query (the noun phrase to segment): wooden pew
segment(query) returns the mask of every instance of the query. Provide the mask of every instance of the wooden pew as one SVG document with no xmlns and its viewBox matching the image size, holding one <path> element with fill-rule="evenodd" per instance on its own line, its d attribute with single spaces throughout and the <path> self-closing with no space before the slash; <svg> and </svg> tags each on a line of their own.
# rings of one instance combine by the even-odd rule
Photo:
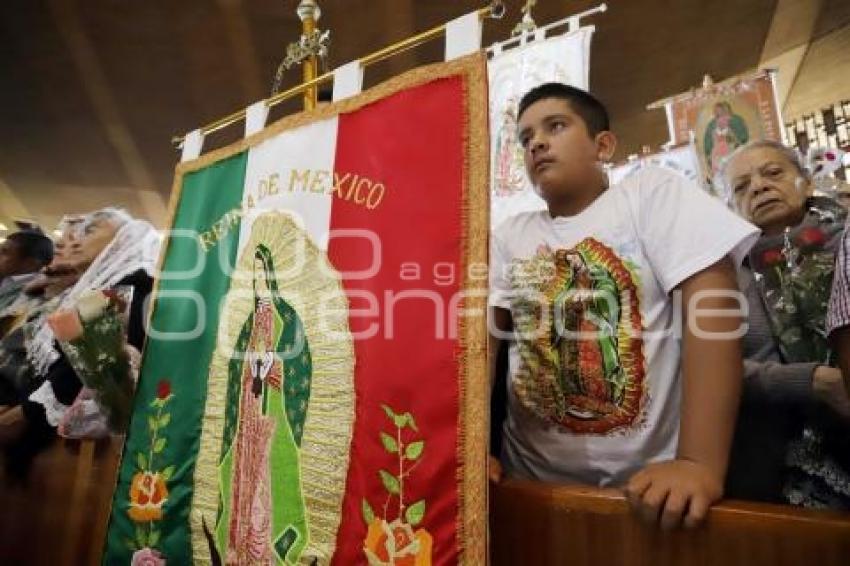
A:
<svg viewBox="0 0 850 566">
<path fill-rule="evenodd" d="M 850 562 L 850 514 L 806 510 L 791 507 L 734 501 L 727 501 L 713 508 L 705 525 L 693 531 L 664 532 L 641 523 L 631 515 L 626 501 L 618 491 L 574 486 L 559 486 L 507 480 L 491 489 L 491 565 L 496 566 L 518 565 L 627 566 L 684 565 L 713 566 L 847 566 Z"/>
<path fill-rule="evenodd" d="M 556 486 L 508 480 L 491 489 L 491 565 L 650 566 L 662 565 L 733 566 L 847 566 L 850 562 L 850 515 L 736 501 L 715 506 L 703 528 L 693 531 L 663 532 L 634 520 L 620 492 L 575 486 Z M 22 484 L 0 474 L 0 564 L 58 565 L 99 565 L 121 448 L 121 438 L 98 441 L 57 441 L 35 459 L 26 483 Z"/>
<path fill-rule="evenodd" d="M 0 466 L 0 564 L 42 565 L 59 566 L 100 565 L 102 547 L 124 438 L 117 437 L 98 441 L 76 441 L 56 439 L 51 445 L 36 456 L 27 476 L 22 480 L 6 473 L 5 466 Z"/>
</svg>

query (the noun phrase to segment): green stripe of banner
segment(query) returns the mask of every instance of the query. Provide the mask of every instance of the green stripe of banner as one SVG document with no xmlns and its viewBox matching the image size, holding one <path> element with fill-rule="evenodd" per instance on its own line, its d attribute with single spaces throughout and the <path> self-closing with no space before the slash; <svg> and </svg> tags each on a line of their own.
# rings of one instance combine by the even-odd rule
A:
<svg viewBox="0 0 850 566">
<path fill-rule="evenodd" d="M 157 550 L 172 564 L 192 564 L 192 554 L 189 515 L 192 483 L 207 389 L 207 371 L 215 344 L 219 318 L 219 306 L 231 283 L 221 266 L 223 257 L 234 266 L 238 246 L 239 220 L 227 224 L 227 231 L 203 238 L 209 249 L 203 250 L 195 233 L 209 231 L 226 215 L 240 207 L 247 161 L 247 151 L 185 176 L 160 283 L 133 414 L 113 504 L 103 564 L 130 564 L 135 551 L 147 547 Z M 167 500 L 161 507 L 161 517 L 157 518 L 157 502 L 164 495 L 159 480 L 166 476 Z M 184 334 L 183 339 L 154 335 L 165 331 Z M 194 338 L 186 339 L 200 323 L 201 328 Z M 149 506 L 140 505 L 151 498 Z"/>
</svg>

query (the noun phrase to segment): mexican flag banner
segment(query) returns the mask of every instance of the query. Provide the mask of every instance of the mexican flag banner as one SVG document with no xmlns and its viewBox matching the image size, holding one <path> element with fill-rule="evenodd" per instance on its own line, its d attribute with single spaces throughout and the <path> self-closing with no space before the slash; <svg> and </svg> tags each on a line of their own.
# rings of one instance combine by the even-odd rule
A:
<svg viewBox="0 0 850 566">
<path fill-rule="evenodd" d="M 486 322 L 488 203 L 487 83 L 484 58 L 478 55 L 414 70 L 352 98 L 282 120 L 242 141 L 177 167 L 172 204 L 172 230 L 163 257 L 133 415 L 121 465 L 105 550 L 104 564 L 409 564 L 484 563 L 486 540 Z"/>
</svg>

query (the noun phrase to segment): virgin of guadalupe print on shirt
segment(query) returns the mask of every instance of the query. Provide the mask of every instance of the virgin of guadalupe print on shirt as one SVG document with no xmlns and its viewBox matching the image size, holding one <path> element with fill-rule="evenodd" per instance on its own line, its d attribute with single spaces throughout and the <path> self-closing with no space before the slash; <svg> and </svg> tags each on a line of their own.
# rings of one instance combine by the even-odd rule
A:
<svg viewBox="0 0 850 566">
<path fill-rule="evenodd" d="M 643 395 L 645 372 L 640 333 L 642 326 L 636 273 L 608 247 L 592 238 L 587 238 L 570 249 L 551 250 L 542 247 L 533 258 L 516 262 L 512 267 L 513 287 L 522 290 L 513 301 L 512 308 L 518 331 L 535 338 L 520 341 L 520 366 L 515 376 L 515 391 L 524 407 L 546 421 L 574 432 L 585 433 L 604 433 L 633 424 L 638 416 Z"/>
</svg>

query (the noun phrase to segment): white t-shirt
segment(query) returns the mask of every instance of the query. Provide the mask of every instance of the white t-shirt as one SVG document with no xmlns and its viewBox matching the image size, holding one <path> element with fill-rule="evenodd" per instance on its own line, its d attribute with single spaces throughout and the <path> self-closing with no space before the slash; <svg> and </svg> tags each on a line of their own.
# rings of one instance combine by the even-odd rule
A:
<svg viewBox="0 0 850 566">
<path fill-rule="evenodd" d="M 758 235 L 758 229 L 741 219 L 683 177 L 664 169 L 649 166 L 607 190 L 576 216 L 552 218 L 547 211 L 524 213 L 508 219 L 496 229 L 492 237 L 490 305 L 510 309 L 515 327 L 509 358 L 508 413 L 504 428 L 502 461 L 509 475 L 545 481 L 571 481 L 604 486 L 621 484 L 647 463 L 674 458 L 678 439 L 680 396 L 680 333 L 675 329 L 681 319 L 670 293 L 684 280 L 730 254 L 738 266 Z"/>
</svg>

